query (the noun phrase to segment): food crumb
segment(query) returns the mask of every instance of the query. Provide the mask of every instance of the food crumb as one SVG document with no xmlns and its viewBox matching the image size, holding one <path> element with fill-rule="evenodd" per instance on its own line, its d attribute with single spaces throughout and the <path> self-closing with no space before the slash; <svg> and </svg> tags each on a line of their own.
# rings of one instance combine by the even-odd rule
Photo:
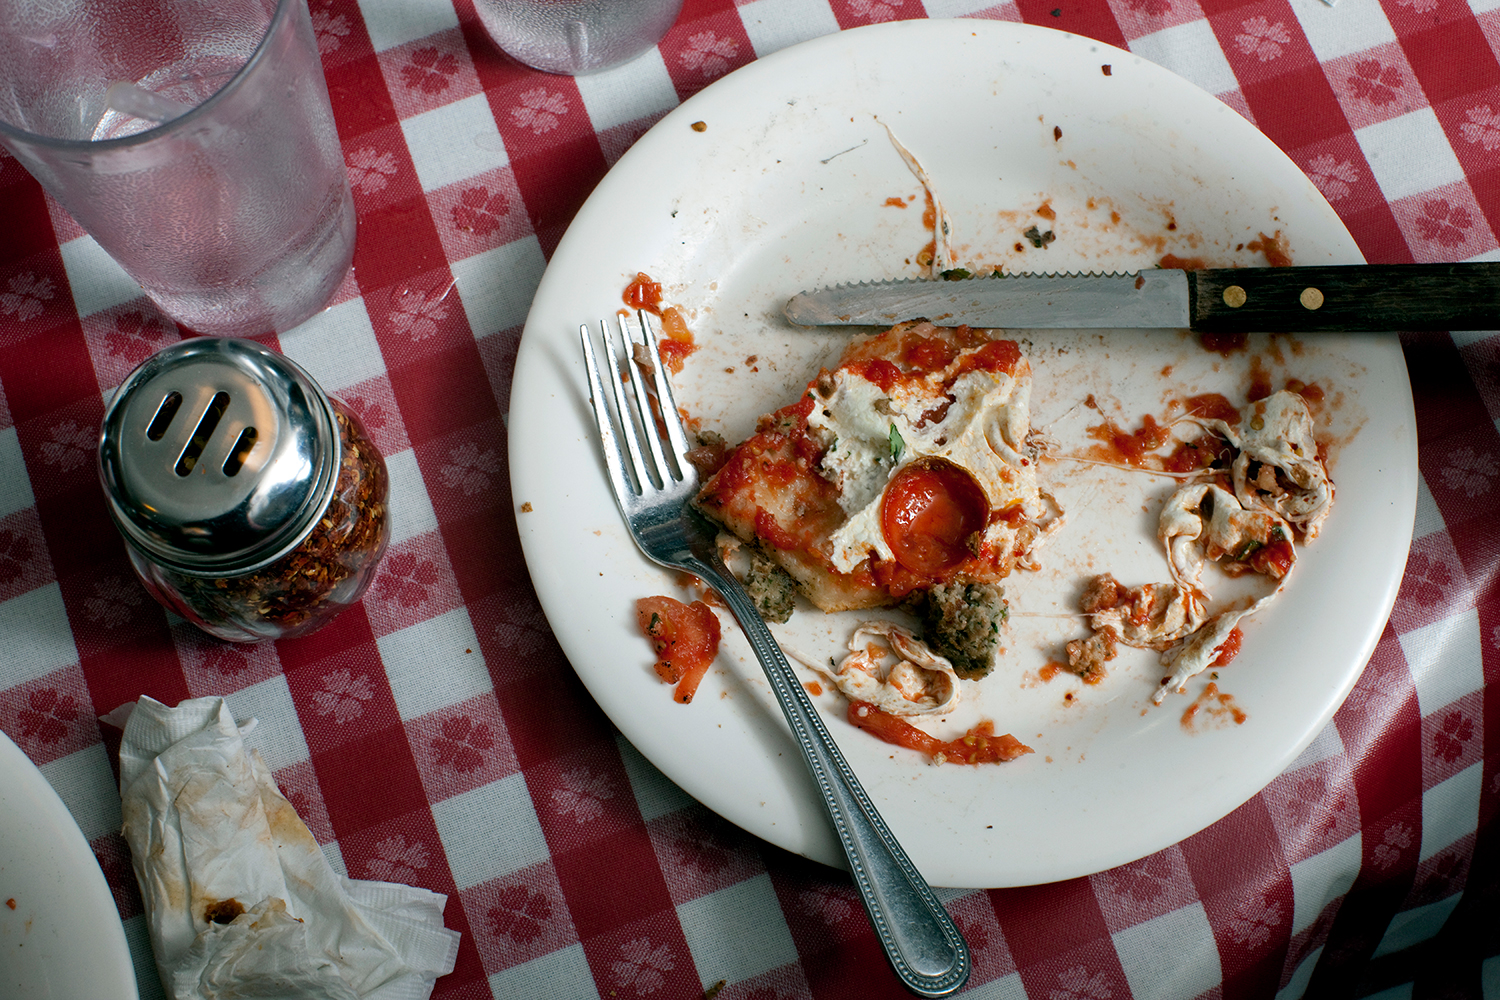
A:
<svg viewBox="0 0 1500 1000">
<path fill-rule="evenodd" d="M 16 900 L 13 898 L 8 898 L 6 901 L 6 906 L 12 910 L 16 910 L 17 906 Z"/>
<path fill-rule="evenodd" d="M 520 508 L 521 512 L 527 513 L 532 512 L 534 508 L 531 502 L 527 501 L 522 504 Z"/>
<path fill-rule="evenodd" d="M 718 993 L 725 988 L 727 981 L 722 979 L 704 991 L 704 1000 L 714 1000 Z"/>
<path fill-rule="evenodd" d="M 1053 134 L 1054 138 L 1054 142 L 1060 140 L 1062 136 L 1062 129 L 1058 126 L 1054 126 Z"/>
<path fill-rule="evenodd" d="M 1112 76 L 1112 68 L 1111 64 L 1104 64 L 1101 66 L 1101 70 L 1104 76 Z"/>
<path fill-rule="evenodd" d="M 690 127 L 694 132 L 704 132 L 707 128 L 706 122 L 701 120 L 692 123 Z"/>
</svg>

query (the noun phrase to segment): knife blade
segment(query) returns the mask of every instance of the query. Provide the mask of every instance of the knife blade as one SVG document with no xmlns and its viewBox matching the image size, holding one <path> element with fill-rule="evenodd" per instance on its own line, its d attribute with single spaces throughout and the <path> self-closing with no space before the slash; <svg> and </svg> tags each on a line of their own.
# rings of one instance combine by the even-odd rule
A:
<svg viewBox="0 0 1500 1000">
<path fill-rule="evenodd" d="M 949 280 L 904 279 L 835 286 L 797 294 L 784 307 L 785 316 L 796 325 L 887 325 L 920 318 L 941 326 L 996 327 L 1014 329 L 1178 328 L 1210 333 L 1279 332 L 1352 332 L 1386 330 L 1500 330 L 1500 262 L 1398 265 L 1343 265 L 1186 270 L 1151 268 L 1132 273 L 1000 275 Z"/>
</svg>

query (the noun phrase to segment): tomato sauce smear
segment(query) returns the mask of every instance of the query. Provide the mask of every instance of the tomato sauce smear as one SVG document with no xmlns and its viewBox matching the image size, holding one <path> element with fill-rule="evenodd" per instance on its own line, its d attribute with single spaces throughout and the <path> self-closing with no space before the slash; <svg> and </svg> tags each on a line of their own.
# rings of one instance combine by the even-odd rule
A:
<svg viewBox="0 0 1500 1000">
<path fill-rule="evenodd" d="M 674 701 L 685 704 L 691 702 L 701 681 L 716 655 L 721 637 L 720 623 L 712 610 L 701 600 L 688 605 L 664 595 L 638 599 L 637 604 L 638 624 L 659 658 L 653 668 L 664 683 L 675 684 Z"/>
<path fill-rule="evenodd" d="M 995 735 L 993 721 L 983 720 L 954 741 L 943 741 L 926 733 L 897 716 L 887 713 L 870 703 L 856 700 L 850 703 L 848 717 L 850 723 L 888 743 L 924 753 L 936 763 L 978 764 L 1007 762 L 1035 751 L 1009 734 Z"/>
</svg>

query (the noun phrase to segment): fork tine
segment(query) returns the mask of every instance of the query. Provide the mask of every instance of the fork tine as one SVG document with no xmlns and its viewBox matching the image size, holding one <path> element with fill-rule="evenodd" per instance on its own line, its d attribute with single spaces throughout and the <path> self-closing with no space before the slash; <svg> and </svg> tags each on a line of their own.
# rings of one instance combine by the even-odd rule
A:
<svg viewBox="0 0 1500 1000">
<path fill-rule="evenodd" d="M 618 373 L 611 375 L 612 363 L 606 366 L 594 347 L 588 326 L 580 325 L 580 337 L 585 358 L 590 391 L 590 399 L 606 460 L 606 468 L 616 500 L 625 514 L 625 497 L 639 494 L 630 478 L 630 463 L 619 441 L 604 388 L 605 381 L 618 383 Z M 622 416 L 622 426 L 628 429 L 629 411 Z M 644 470 L 637 470 L 642 484 L 649 482 L 644 476 Z M 604 343 L 606 355 L 610 355 L 607 334 Z M 601 331 L 605 326 L 601 320 Z"/>
<path fill-rule="evenodd" d="M 648 435 L 654 436 L 654 430 L 650 429 L 650 411 L 636 412 L 632 406 L 621 375 L 627 372 L 631 382 L 639 381 L 639 374 L 631 355 L 630 342 L 627 335 L 623 347 L 616 343 L 616 337 L 606 321 L 600 320 L 600 326 L 612 376 L 609 381 L 620 422 L 621 435 L 639 486 L 638 493 L 643 494 L 665 483 L 653 479 L 648 470 L 636 421 L 647 430 Z M 623 373 L 620 368 L 622 353 L 625 367 Z"/>
<path fill-rule="evenodd" d="M 626 316 L 621 315 L 618 320 L 626 351 L 632 367 L 632 382 L 637 408 L 659 481 L 664 488 L 681 477 L 672 464 L 668 462 L 653 413 L 651 395 L 642 372 L 646 366 L 634 363 L 635 348 L 639 346 L 649 351 L 653 339 L 643 311 L 637 314 L 643 342 L 638 342 L 628 323 Z M 660 383 L 660 363 L 658 358 L 653 364 L 652 379 L 658 391 L 658 400 L 665 409 L 659 393 Z"/>
<path fill-rule="evenodd" d="M 691 466 L 687 463 L 686 455 L 689 448 L 682 422 L 681 414 L 676 405 L 674 393 L 658 348 L 658 339 L 648 322 L 644 311 L 637 312 L 654 375 L 655 388 L 661 406 L 663 419 L 678 467 L 685 478 Z"/>
</svg>

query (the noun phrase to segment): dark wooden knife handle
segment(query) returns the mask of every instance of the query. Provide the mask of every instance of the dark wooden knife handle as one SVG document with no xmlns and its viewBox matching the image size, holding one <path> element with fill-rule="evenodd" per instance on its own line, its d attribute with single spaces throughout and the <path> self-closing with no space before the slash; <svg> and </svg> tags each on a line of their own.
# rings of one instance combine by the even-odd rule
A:
<svg viewBox="0 0 1500 1000">
<path fill-rule="evenodd" d="M 1406 330 L 1500 330 L 1500 262 L 1396 265 L 1369 265 L 1218 269 L 1188 272 L 1192 330 L 1218 333 L 1269 332 L 1346 332 Z"/>
</svg>

